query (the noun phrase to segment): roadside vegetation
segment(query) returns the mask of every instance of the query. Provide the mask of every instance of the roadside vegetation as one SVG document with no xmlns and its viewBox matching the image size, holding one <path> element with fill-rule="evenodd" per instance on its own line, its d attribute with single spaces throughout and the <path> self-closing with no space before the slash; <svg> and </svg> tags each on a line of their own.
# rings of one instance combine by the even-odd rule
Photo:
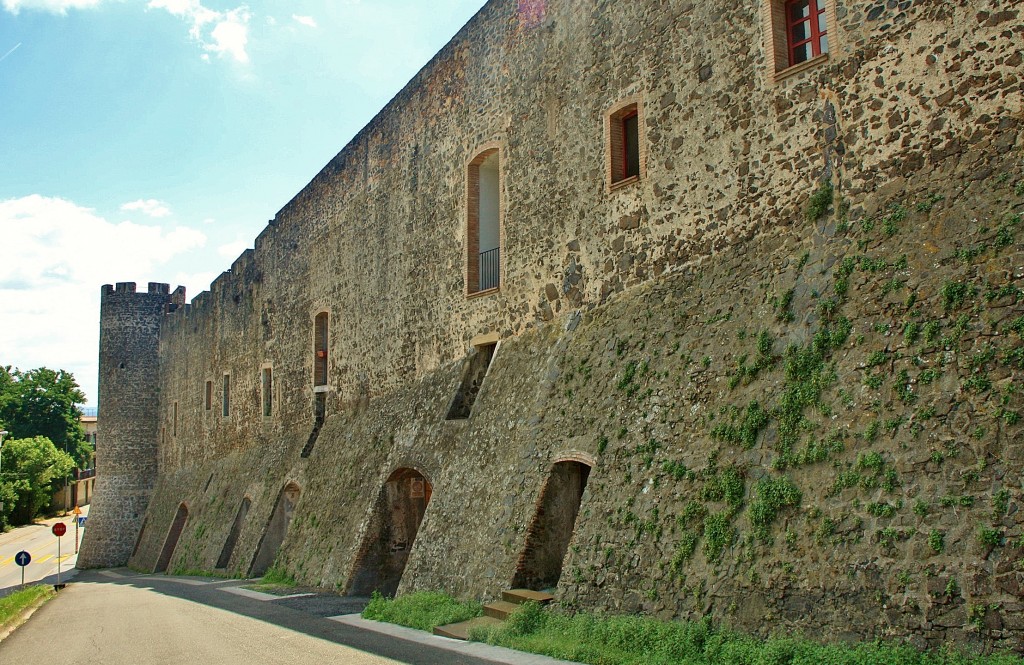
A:
<svg viewBox="0 0 1024 665">
<path fill-rule="evenodd" d="M 86 440 L 80 421 L 82 413 L 77 406 L 87 399 L 70 372 L 45 368 L 25 371 L 0 365 L 0 430 L 8 432 L 0 448 L 0 502 L 4 503 L 0 516 L 0 532 L 14 525 L 27 524 L 46 514 L 50 507 L 51 498 L 65 483 L 74 468 L 90 468 L 93 455 L 92 446 Z"/>
<path fill-rule="evenodd" d="M 482 615 L 482 607 L 479 603 L 458 601 L 442 593 L 428 592 L 417 592 L 394 599 L 386 598 L 375 592 L 370 603 L 362 613 L 363 618 L 378 621 L 392 623 L 429 632 L 436 627 L 468 620 Z"/>
<path fill-rule="evenodd" d="M 15 592 L 7 596 L 0 598 L 0 630 L 6 629 L 13 626 L 25 611 L 36 603 L 54 596 L 55 592 L 51 585 L 34 585 Z"/>
<path fill-rule="evenodd" d="M 666 622 L 640 616 L 597 616 L 583 613 L 567 616 L 532 603 L 525 603 L 500 626 L 475 628 L 471 633 L 472 640 L 561 659 L 597 665 L 1024 665 L 1024 659 L 1010 654 L 979 656 L 952 650 L 924 651 L 896 642 L 876 642 L 856 644 L 823 644 L 807 639 L 788 637 L 761 639 L 731 631 L 706 620 L 693 622 Z M 443 594 L 419 592 L 393 600 L 376 595 L 363 613 L 363 618 L 389 622 L 430 631 L 436 626 L 468 619 L 480 615 L 480 605 L 473 603 L 461 603 Z"/>
<path fill-rule="evenodd" d="M 246 585 L 243 588 L 275 595 L 289 595 L 295 593 L 297 583 L 293 575 L 289 574 L 285 569 L 275 565 L 269 568 L 264 575 L 258 582 Z"/>
</svg>

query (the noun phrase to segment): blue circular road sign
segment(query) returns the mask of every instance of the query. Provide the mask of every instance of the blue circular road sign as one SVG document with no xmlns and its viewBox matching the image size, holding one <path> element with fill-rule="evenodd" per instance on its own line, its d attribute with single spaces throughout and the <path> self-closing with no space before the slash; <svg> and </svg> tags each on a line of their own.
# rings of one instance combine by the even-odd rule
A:
<svg viewBox="0 0 1024 665">
<path fill-rule="evenodd" d="M 15 556 L 15 563 L 20 566 L 23 567 L 27 566 L 31 561 L 31 555 L 26 551 L 19 551 Z"/>
</svg>

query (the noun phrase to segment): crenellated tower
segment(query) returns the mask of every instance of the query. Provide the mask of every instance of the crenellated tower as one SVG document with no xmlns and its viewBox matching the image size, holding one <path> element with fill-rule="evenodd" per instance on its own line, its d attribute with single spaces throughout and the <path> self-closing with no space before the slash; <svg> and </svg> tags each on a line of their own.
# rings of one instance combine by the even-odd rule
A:
<svg viewBox="0 0 1024 665">
<path fill-rule="evenodd" d="M 185 289 L 179 286 L 172 294 L 168 284 L 150 283 L 146 292 L 138 293 L 134 282 L 102 286 L 101 299 L 99 360 L 99 410 L 96 458 L 97 486 L 77 563 L 79 569 L 126 565 L 138 536 L 157 475 L 159 417 L 159 337 L 163 315 L 185 303 Z"/>
</svg>

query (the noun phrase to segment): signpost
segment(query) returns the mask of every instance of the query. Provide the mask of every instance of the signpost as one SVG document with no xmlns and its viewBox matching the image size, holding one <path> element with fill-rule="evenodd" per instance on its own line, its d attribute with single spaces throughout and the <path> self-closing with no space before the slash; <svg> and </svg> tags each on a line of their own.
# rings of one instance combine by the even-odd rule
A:
<svg viewBox="0 0 1024 665">
<path fill-rule="evenodd" d="M 78 554 L 79 550 L 79 528 L 84 527 L 87 517 L 79 515 L 75 521 L 75 554 Z"/>
<path fill-rule="evenodd" d="M 21 586 L 24 587 L 25 575 L 25 568 L 31 561 L 31 556 L 28 552 L 23 550 L 18 552 L 15 556 L 15 562 L 21 569 Z"/>
<path fill-rule="evenodd" d="M 64 588 L 60 581 L 60 568 L 61 564 L 60 543 L 60 538 L 65 534 L 67 529 L 65 524 L 62 522 L 57 522 L 52 525 L 51 531 L 58 539 L 57 573 L 57 582 L 54 588 L 57 590 Z"/>
<path fill-rule="evenodd" d="M 82 515 L 82 511 L 80 507 L 76 505 L 73 512 L 76 517 L 75 526 L 75 553 L 78 554 L 79 550 L 79 528 L 84 526 L 86 521 L 86 517 Z"/>
</svg>

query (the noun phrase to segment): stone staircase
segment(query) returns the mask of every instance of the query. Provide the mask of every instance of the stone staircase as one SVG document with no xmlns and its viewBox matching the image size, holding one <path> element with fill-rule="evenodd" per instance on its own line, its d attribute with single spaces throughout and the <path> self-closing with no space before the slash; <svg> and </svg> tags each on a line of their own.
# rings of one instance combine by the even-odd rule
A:
<svg viewBox="0 0 1024 665">
<path fill-rule="evenodd" d="M 470 620 L 434 628 L 433 633 L 440 636 L 462 640 L 468 640 L 470 630 L 477 626 L 493 626 L 502 623 L 520 605 L 529 601 L 533 601 L 543 605 L 550 603 L 554 597 L 548 593 L 523 589 L 503 590 L 501 600 L 492 602 L 484 606 L 484 615 Z"/>
</svg>

